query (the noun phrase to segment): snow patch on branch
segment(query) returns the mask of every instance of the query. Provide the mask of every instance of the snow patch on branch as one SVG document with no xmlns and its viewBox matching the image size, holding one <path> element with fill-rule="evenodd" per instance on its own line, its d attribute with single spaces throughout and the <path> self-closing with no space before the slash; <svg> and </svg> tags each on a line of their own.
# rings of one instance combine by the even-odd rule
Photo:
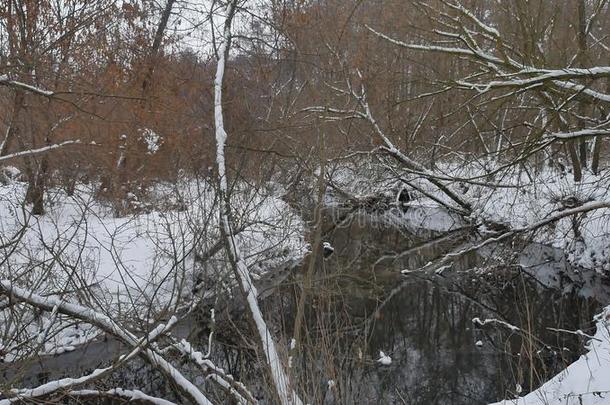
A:
<svg viewBox="0 0 610 405">
<path fill-rule="evenodd" d="M 146 145 L 148 151 L 147 153 L 152 155 L 156 153 L 159 149 L 163 140 L 163 138 L 150 128 L 141 128 L 139 130 L 141 139 L 143 140 Z"/>
<path fill-rule="evenodd" d="M 55 95 L 55 92 L 40 88 L 35 86 L 20 82 L 21 81 L 10 80 L 7 75 L 2 75 L 0 78 L 0 85 L 3 85 L 20 89 L 28 91 L 32 93 L 47 97 L 51 97 Z"/>
<path fill-rule="evenodd" d="M 117 388 L 106 391 L 88 390 L 78 390 L 69 392 L 69 396 L 83 396 L 87 397 L 91 396 L 106 397 L 104 396 L 115 397 L 119 397 L 131 401 L 143 401 L 157 405 L 176 405 L 175 403 L 164 399 L 148 395 L 139 390 L 129 390 L 121 388 Z"/>
</svg>

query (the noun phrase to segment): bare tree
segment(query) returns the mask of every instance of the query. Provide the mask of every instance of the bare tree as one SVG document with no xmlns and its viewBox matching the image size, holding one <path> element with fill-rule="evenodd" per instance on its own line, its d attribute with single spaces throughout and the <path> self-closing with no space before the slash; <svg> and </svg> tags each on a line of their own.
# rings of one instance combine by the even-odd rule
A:
<svg viewBox="0 0 610 405">
<path fill-rule="evenodd" d="M 265 322 L 257 301 L 257 292 L 242 256 L 238 242 L 235 238 L 231 218 L 231 206 L 225 158 L 225 144 L 227 140 L 227 134 L 224 127 L 222 90 L 224 82 L 224 76 L 232 38 L 231 26 L 238 4 L 238 0 L 234 0 L 229 3 L 226 13 L 221 44 L 218 49 L 217 69 L 214 85 L 215 126 L 217 149 L 216 153 L 218 170 L 220 209 L 220 224 L 228 256 L 241 289 L 246 299 L 250 316 L 256 330 L 259 344 L 265 356 L 268 369 L 273 381 L 275 392 L 281 404 L 298 404 L 302 403 L 291 384 L 270 331 Z"/>
</svg>

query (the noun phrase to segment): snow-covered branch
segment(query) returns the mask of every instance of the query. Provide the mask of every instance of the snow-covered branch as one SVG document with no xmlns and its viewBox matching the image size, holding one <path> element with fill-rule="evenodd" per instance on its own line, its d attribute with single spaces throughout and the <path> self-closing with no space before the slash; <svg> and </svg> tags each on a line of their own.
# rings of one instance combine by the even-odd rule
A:
<svg viewBox="0 0 610 405">
<path fill-rule="evenodd" d="M 563 87 L 567 86 L 571 88 L 576 85 L 572 83 L 565 83 L 559 82 L 560 80 L 583 79 L 597 79 L 610 77 L 610 67 L 594 67 L 590 68 L 567 68 L 554 70 L 536 69 L 528 69 L 515 73 L 515 75 L 537 75 L 523 79 L 515 79 L 491 81 L 487 83 L 482 84 L 463 81 L 456 81 L 459 86 L 480 91 L 486 91 L 497 88 L 516 87 L 523 88 L 547 82 L 554 82 Z M 599 97 L 603 100 L 610 101 L 607 95 L 599 93 Z"/>
<path fill-rule="evenodd" d="M 227 7 L 227 15 L 224 25 L 223 40 L 219 48 L 216 74 L 214 84 L 214 114 L 215 118 L 216 156 L 218 171 L 220 206 L 220 225 L 229 258 L 242 292 L 246 298 L 248 310 L 257 332 L 258 340 L 265 357 L 273 382 L 275 392 L 281 404 L 286 405 L 292 404 L 297 405 L 302 403 L 291 385 L 277 350 L 276 345 L 264 319 L 257 300 L 257 291 L 250 276 L 248 268 L 242 257 L 238 242 L 234 236 L 231 223 L 225 156 L 225 148 L 227 137 L 224 125 L 223 108 L 223 87 L 224 77 L 231 41 L 231 24 L 237 5 L 237 0 L 232 0 Z"/>
<path fill-rule="evenodd" d="M 59 391 L 64 391 L 80 385 L 92 382 L 106 375 L 131 359 L 137 355 L 151 343 L 171 329 L 177 322 L 177 317 L 171 317 L 167 324 L 158 326 L 154 329 L 146 336 L 142 338 L 130 353 L 120 356 L 118 360 L 110 366 L 95 370 L 87 375 L 76 378 L 65 378 L 58 380 L 49 382 L 32 389 L 14 389 L 10 391 L 11 398 L 0 401 L 0 405 L 6 405 L 12 402 L 19 402 L 24 400 L 47 396 L 51 395 Z M 57 305 L 53 309 L 59 309 Z"/>
<path fill-rule="evenodd" d="M 455 211 L 462 212 L 468 214 L 471 210 L 472 204 L 464 198 L 459 196 L 448 186 L 436 178 L 435 174 L 430 171 L 420 164 L 407 156 L 398 149 L 385 134 L 374 117 L 371 109 L 367 100 L 366 93 L 363 87 L 361 95 L 353 94 L 363 110 L 361 116 L 370 123 L 378 137 L 382 140 L 382 150 L 384 150 L 390 155 L 410 169 L 418 171 L 424 177 L 453 201 L 458 204 L 461 208 L 454 208 Z"/>
<path fill-rule="evenodd" d="M 506 62 L 505 61 L 488 53 L 467 48 L 451 47 L 429 45 L 425 45 L 409 43 L 396 39 L 379 32 L 367 25 L 366 28 L 379 37 L 391 43 L 404 48 L 420 51 L 433 52 L 437 52 L 462 56 L 467 56 L 476 57 L 486 62 L 502 65 Z M 524 68 L 524 65 L 519 67 Z"/>
<path fill-rule="evenodd" d="M 51 97 L 55 95 L 55 92 L 51 91 L 31 85 L 22 82 L 9 79 L 9 77 L 5 75 L 0 76 L 0 85 L 15 88 L 20 90 L 24 90 L 32 93 L 46 97 Z"/>
<path fill-rule="evenodd" d="M 17 286 L 9 280 L 0 280 L 0 295 L 5 295 L 19 301 L 24 302 L 46 311 L 51 311 L 55 308 L 61 313 L 91 324 L 116 337 L 130 346 L 136 348 L 140 346 L 141 342 L 136 336 L 118 324 L 110 317 L 94 310 L 74 303 L 66 302 L 52 296 L 44 297 Z M 141 353 L 145 359 L 160 369 L 166 377 L 172 381 L 179 389 L 195 403 L 202 405 L 212 404 L 199 389 L 179 372 L 175 367 L 156 352 L 149 348 L 144 348 Z"/>
<path fill-rule="evenodd" d="M 487 34 L 494 38 L 499 38 L 500 36 L 499 32 L 494 28 L 483 22 L 478 18 L 471 12 L 459 3 L 455 4 L 449 3 L 451 2 L 446 2 L 447 5 L 452 8 L 459 11 L 463 15 L 472 21 Z"/>
<path fill-rule="evenodd" d="M 437 275 L 441 273 L 455 260 L 469 253 L 474 252 L 488 245 L 504 241 L 523 233 L 531 232 L 569 216 L 580 214 L 595 210 L 606 208 L 610 208 L 610 202 L 604 201 L 593 201 L 574 208 L 563 210 L 544 219 L 527 226 L 516 228 L 500 233 L 495 236 L 486 239 L 474 245 L 469 246 L 461 250 L 448 253 L 435 263 L 431 263 L 429 267 L 435 266 Z M 406 274 L 412 272 L 409 270 L 404 270 L 403 273 Z"/>
<path fill-rule="evenodd" d="M 49 145 L 39 148 L 26 150 L 14 153 L 0 157 L 0 162 L 11 159 L 30 156 L 48 152 L 49 151 L 71 145 L 78 145 L 83 143 L 79 140 L 70 140 L 55 144 Z"/>
<path fill-rule="evenodd" d="M 401 41 L 379 32 L 367 25 L 366 28 L 379 37 L 393 44 L 408 49 L 429 52 L 435 52 L 470 57 L 484 64 L 496 73 L 502 74 L 503 68 L 509 71 L 514 75 L 536 75 L 532 78 L 495 81 L 485 83 L 472 83 L 465 81 L 456 81 L 458 86 L 483 92 L 493 88 L 503 88 L 507 87 L 528 88 L 543 84 L 551 84 L 555 87 L 576 93 L 580 93 L 594 100 L 610 104 L 610 95 L 592 89 L 586 86 L 568 81 L 574 79 L 593 79 L 606 78 L 610 76 L 610 67 L 606 66 L 586 68 L 569 68 L 548 70 L 526 65 L 509 58 L 505 54 L 501 57 L 482 51 L 481 47 L 469 48 L 452 47 L 415 44 Z"/>
<path fill-rule="evenodd" d="M 174 348 L 194 362 L 207 377 L 220 386 L 223 390 L 229 394 L 240 404 L 255 404 L 258 402 L 249 390 L 241 383 L 235 380 L 231 375 L 227 374 L 220 368 L 215 365 L 200 352 L 193 349 L 190 343 L 183 339 L 172 346 Z"/>
<path fill-rule="evenodd" d="M 110 398 L 114 398 L 122 400 L 127 400 L 128 402 L 135 401 L 153 404 L 156 405 L 176 405 L 175 403 L 164 399 L 148 395 L 139 390 L 128 390 L 120 388 L 115 388 L 107 391 L 89 390 L 80 390 L 70 391 L 65 394 L 69 397 L 87 397 Z"/>
<path fill-rule="evenodd" d="M 590 128 L 592 129 L 586 129 L 570 132 L 564 132 L 552 133 L 545 135 L 545 138 L 560 139 L 564 140 L 569 139 L 585 138 L 589 137 L 600 136 L 610 136 L 610 129 L 596 129 Z"/>
<path fill-rule="evenodd" d="M 557 332 L 570 334 L 582 337 L 588 339 L 590 339 L 598 341 L 603 341 L 601 340 L 596 337 L 586 333 L 579 329 L 574 331 L 561 328 L 559 328 L 547 327 L 548 330 Z"/>
<path fill-rule="evenodd" d="M 473 324 L 480 327 L 489 324 L 498 324 L 505 327 L 514 332 L 520 331 L 521 329 L 520 328 L 505 321 L 498 319 L 493 318 L 481 320 L 480 318 L 476 317 L 472 319 Z"/>
</svg>

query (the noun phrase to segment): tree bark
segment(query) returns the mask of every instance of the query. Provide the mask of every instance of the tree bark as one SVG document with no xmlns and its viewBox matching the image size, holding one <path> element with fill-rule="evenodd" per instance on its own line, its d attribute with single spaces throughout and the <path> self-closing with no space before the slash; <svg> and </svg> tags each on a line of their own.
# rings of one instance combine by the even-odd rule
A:
<svg viewBox="0 0 610 405">
<path fill-rule="evenodd" d="M 24 92 L 21 90 L 15 90 L 15 93 L 13 103 L 13 107 L 7 130 L 5 136 L 0 145 L 0 156 L 5 156 L 9 151 L 15 137 L 18 136 L 18 120 L 23 106 L 24 96 Z"/>
<path fill-rule="evenodd" d="M 246 307 L 255 330 L 258 344 L 263 353 L 266 362 L 266 366 L 273 384 L 272 389 L 278 404 L 287 405 L 301 405 L 302 402 L 293 387 L 280 358 L 274 339 L 264 319 L 257 300 L 257 290 L 250 276 L 249 270 L 241 254 L 239 241 L 235 238 L 231 218 L 231 208 L 225 160 L 225 147 L 227 136 L 224 125 L 223 106 L 223 99 L 222 95 L 226 65 L 229 53 L 231 38 L 231 23 L 237 8 L 237 0 L 232 0 L 227 7 L 227 15 L 224 25 L 223 39 L 218 52 L 217 68 L 214 83 L 214 106 L 217 170 L 218 168 L 219 225 L 228 258 L 238 283 L 247 303 Z"/>
<path fill-rule="evenodd" d="M 143 98 L 146 99 L 149 94 L 150 85 L 156 64 L 156 60 L 167 25 L 175 0 L 167 0 L 163 13 L 155 34 L 149 57 L 147 69 L 142 84 L 142 90 Z"/>
<path fill-rule="evenodd" d="M 586 13 L 585 0 L 578 0 L 578 33 L 577 37 L 579 50 L 577 59 L 579 67 L 586 67 L 587 50 Z M 587 154 L 588 150 L 586 137 L 579 140 L 580 164 L 582 168 L 587 168 Z M 584 116 L 586 108 L 585 101 L 579 101 L 578 109 L 580 116 Z M 585 127 L 585 122 L 580 118 L 578 122 L 581 129 Z"/>
<path fill-rule="evenodd" d="M 569 140 L 565 143 L 572 163 L 573 173 L 573 178 L 575 182 L 580 182 L 582 179 L 582 168 L 574 140 Z"/>
</svg>

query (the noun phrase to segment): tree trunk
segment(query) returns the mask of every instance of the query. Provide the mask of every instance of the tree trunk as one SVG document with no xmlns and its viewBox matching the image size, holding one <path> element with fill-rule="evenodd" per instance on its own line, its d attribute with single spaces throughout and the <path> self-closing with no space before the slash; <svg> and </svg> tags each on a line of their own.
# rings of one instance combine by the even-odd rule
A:
<svg viewBox="0 0 610 405">
<path fill-rule="evenodd" d="M 36 173 L 33 173 L 33 175 L 29 182 L 26 194 L 26 203 L 32 203 L 32 215 L 44 215 L 44 193 L 46 184 L 46 180 L 48 168 L 48 161 L 46 157 L 43 157 L 42 161 Z"/>
<path fill-rule="evenodd" d="M 602 141 L 600 137 L 595 137 L 593 142 L 591 162 L 591 170 L 595 175 L 599 174 L 599 163 L 601 151 L 601 147 Z"/>
<path fill-rule="evenodd" d="M 162 16 L 156 31 L 149 57 L 148 65 L 142 84 L 142 90 L 143 98 L 147 97 L 149 93 L 149 86 L 153 75 L 156 62 L 156 58 L 158 54 L 164 34 L 175 0 L 167 0 Z"/>
<path fill-rule="evenodd" d="M 266 361 L 266 368 L 273 384 L 272 390 L 276 398 L 275 402 L 284 405 L 301 405 L 302 403 L 292 384 L 280 357 L 276 344 L 263 316 L 257 300 L 258 293 L 250 276 L 249 270 L 242 256 L 238 239 L 236 239 L 231 219 L 231 206 L 228 186 L 225 156 L 225 145 L 228 136 L 224 127 L 223 104 L 222 94 L 226 64 L 228 58 L 231 39 L 231 23 L 237 7 L 237 0 L 232 0 L 227 6 L 227 15 L 224 25 L 223 39 L 218 54 L 217 66 L 214 84 L 214 115 L 216 146 L 216 157 L 218 172 L 218 189 L 220 229 L 229 261 L 237 282 L 246 301 L 248 314 L 256 332 L 257 343 Z"/>
<path fill-rule="evenodd" d="M 566 146 L 572 163 L 573 173 L 573 178 L 575 182 L 580 182 L 582 179 L 582 168 L 578 154 L 576 148 L 575 141 L 571 140 L 566 142 Z"/>
<path fill-rule="evenodd" d="M 324 197 L 326 190 L 326 183 L 325 179 L 326 167 L 326 163 L 324 139 L 324 135 L 320 131 L 318 139 L 320 170 L 318 181 L 317 203 L 314 212 L 314 234 L 311 243 L 311 251 L 305 272 L 302 290 L 297 305 L 297 310 L 294 325 L 293 338 L 295 343 L 293 349 L 293 356 L 299 349 L 301 342 L 301 335 L 305 314 L 305 308 L 307 300 L 307 296 L 311 290 L 312 286 L 312 280 L 322 243 L 323 220 L 322 215 L 322 211 L 324 203 Z"/>
<path fill-rule="evenodd" d="M 578 0 L 578 34 L 577 36 L 579 49 L 577 58 L 578 66 L 582 67 L 586 67 L 587 51 L 586 13 L 585 0 Z M 588 150 L 586 138 L 581 138 L 579 142 L 580 163 L 582 168 L 587 168 L 587 156 Z M 586 106 L 585 101 L 579 101 L 578 110 L 581 117 L 585 115 Z M 579 129 L 584 128 L 586 124 L 582 119 L 578 119 Z"/>
<path fill-rule="evenodd" d="M 18 121 L 23 104 L 24 98 L 24 92 L 21 90 L 15 90 L 15 93 L 13 103 L 13 107 L 6 132 L 5 136 L 0 145 L 0 156 L 6 155 L 10 149 L 10 147 L 13 142 L 14 138 L 18 136 Z"/>
<path fill-rule="evenodd" d="M 599 174 L 599 164 L 601 152 L 603 138 L 598 136 L 594 138 L 592 150 L 591 165 L 591 169 L 594 174 Z M 600 105 L 598 106 L 602 119 L 607 116 L 607 111 Z M 610 93 L 610 78 L 606 78 L 606 93 Z"/>
</svg>

